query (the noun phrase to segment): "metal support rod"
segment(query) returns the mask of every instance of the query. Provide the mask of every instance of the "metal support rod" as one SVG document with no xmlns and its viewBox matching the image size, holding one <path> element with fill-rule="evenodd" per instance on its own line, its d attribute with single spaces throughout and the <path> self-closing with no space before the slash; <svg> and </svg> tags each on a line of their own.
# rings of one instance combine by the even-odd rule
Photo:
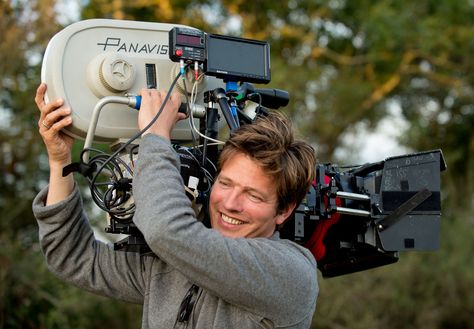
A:
<svg viewBox="0 0 474 329">
<path fill-rule="evenodd" d="M 371 213 L 368 211 L 356 209 L 354 209 L 343 207 L 336 207 L 334 208 L 336 213 L 352 215 L 356 216 L 369 217 Z"/>
<path fill-rule="evenodd" d="M 218 103 L 229 127 L 231 131 L 237 130 L 238 126 L 232 114 L 232 110 L 228 102 L 224 89 L 220 88 L 218 88 L 214 90 L 213 89 L 212 94 L 213 100 Z"/>
<path fill-rule="evenodd" d="M 348 192 L 336 192 L 336 196 L 342 198 L 354 200 L 365 201 L 370 200 L 370 196 L 364 194 L 360 194 Z"/>
<path fill-rule="evenodd" d="M 136 97 L 132 96 L 127 97 L 125 96 L 106 96 L 99 101 L 94 108 L 91 117 L 83 149 L 90 148 L 93 142 L 94 137 L 99 117 L 101 111 L 104 106 L 111 103 L 124 104 L 135 108 Z M 84 156 L 84 163 L 87 163 L 89 160 L 89 153 L 85 151 Z"/>
</svg>

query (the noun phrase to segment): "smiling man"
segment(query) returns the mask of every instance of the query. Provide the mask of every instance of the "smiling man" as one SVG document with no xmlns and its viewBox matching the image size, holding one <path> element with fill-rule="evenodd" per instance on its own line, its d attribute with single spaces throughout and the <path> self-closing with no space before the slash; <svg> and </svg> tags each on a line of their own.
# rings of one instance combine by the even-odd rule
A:
<svg viewBox="0 0 474 329">
<path fill-rule="evenodd" d="M 210 206 L 211 226 L 227 237 L 271 237 L 275 230 L 276 226 L 282 224 L 294 208 L 291 204 L 284 213 L 276 214 L 276 206 L 277 202 L 275 184 L 271 177 L 247 155 L 239 152 L 224 163 L 213 187 L 210 200 Z"/>
<path fill-rule="evenodd" d="M 274 234 L 276 227 L 284 223 L 296 206 L 304 197 L 314 175 L 315 161 L 313 149 L 306 143 L 300 140 L 294 140 L 293 134 L 289 121 L 280 113 L 271 113 L 269 117 L 259 119 L 255 124 L 243 126 L 230 137 L 221 153 L 219 164 L 221 169 L 212 190 L 210 201 L 210 213 L 212 227 L 226 237 L 270 237 Z"/>
<path fill-rule="evenodd" d="M 63 107 L 59 100 L 46 104 L 43 99 L 46 87 L 42 84 L 38 89 L 36 101 L 41 111 L 39 129 L 47 148 L 51 170 L 49 186 L 39 193 L 34 202 L 33 209 L 39 224 L 41 246 L 51 271 L 65 280 L 85 289 L 107 296 L 143 305 L 142 328 L 309 328 L 315 308 L 318 291 L 315 259 L 308 250 L 288 240 L 280 239 L 277 229 L 288 217 L 303 198 L 314 177 L 315 159 L 314 150 L 305 142 L 295 139 L 288 119 L 282 115 L 274 113 L 251 124 L 244 125 L 232 134 L 221 152 L 218 172 L 209 201 L 211 230 L 197 221 L 190 201 L 185 193 L 179 167 L 179 158 L 170 143 L 171 132 L 176 122 L 184 117 L 178 110 L 180 104 L 179 95 L 173 95 L 156 121 L 143 135 L 134 174 L 133 191 L 136 207 L 134 221 L 154 254 L 147 256 L 113 250 L 113 247 L 96 241 L 83 208 L 79 190 L 71 175 L 62 178 L 61 169 L 70 162 L 71 139 L 61 133 L 61 129 L 71 123 L 70 110 Z M 139 112 L 138 127 L 142 130 L 155 116 L 165 97 L 165 92 L 145 89 L 142 93 L 142 105 Z"/>
</svg>

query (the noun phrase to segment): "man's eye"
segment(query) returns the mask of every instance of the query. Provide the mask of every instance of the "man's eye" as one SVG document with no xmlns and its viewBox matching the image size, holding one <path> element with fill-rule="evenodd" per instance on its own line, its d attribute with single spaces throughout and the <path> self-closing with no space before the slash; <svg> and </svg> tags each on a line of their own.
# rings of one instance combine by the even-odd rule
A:
<svg viewBox="0 0 474 329">
<path fill-rule="evenodd" d="M 250 194 L 252 193 L 248 194 L 248 197 L 251 201 L 256 202 L 263 202 L 263 198 L 260 196 L 256 194 Z"/>
<path fill-rule="evenodd" d="M 220 180 L 218 180 L 220 186 L 223 187 L 230 187 L 230 183 L 226 181 Z"/>
</svg>

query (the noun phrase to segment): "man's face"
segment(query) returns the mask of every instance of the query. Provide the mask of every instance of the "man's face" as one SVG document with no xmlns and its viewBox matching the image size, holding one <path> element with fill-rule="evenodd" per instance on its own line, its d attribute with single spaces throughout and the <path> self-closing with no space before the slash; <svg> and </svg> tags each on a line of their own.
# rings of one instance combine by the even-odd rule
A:
<svg viewBox="0 0 474 329">
<path fill-rule="evenodd" d="M 210 198 L 210 217 L 212 227 L 227 237 L 244 237 L 248 238 L 255 237 L 270 237 L 274 232 L 276 225 L 282 224 L 293 208 L 281 214 L 277 214 L 277 198 L 274 183 L 254 161 L 242 153 L 237 153 L 224 164 L 213 186 Z"/>
</svg>

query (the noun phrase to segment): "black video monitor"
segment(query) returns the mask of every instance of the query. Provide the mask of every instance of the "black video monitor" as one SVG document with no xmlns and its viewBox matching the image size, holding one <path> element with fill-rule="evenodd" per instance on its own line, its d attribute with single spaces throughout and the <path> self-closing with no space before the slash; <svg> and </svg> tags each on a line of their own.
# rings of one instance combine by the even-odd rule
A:
<svg viewBox="0 0 474 329">
<path fill-rule="evenodd" d="M 207 75 L 218 77 L 226 81 L 265 83 L 269 83 L 271 79 L 270 66 L 270 47 L 268 42 L 211 34 L 207 34 L 207 57 L 205 69 Z"/>
</svg>

